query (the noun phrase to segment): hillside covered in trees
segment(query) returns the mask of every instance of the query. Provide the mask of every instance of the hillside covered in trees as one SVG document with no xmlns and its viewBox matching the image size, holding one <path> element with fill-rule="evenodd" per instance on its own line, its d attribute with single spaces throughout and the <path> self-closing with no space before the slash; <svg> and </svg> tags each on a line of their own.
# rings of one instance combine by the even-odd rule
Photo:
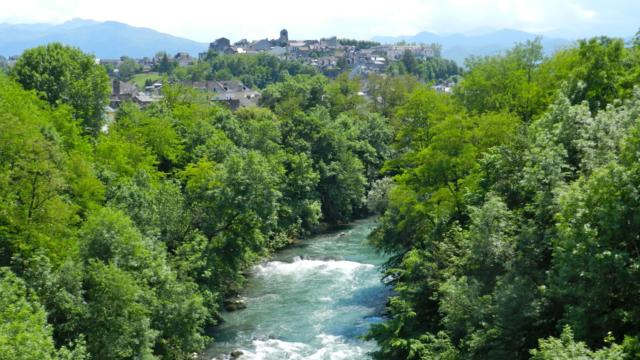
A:
<svg viewBox="0 0 640 360">
<path fill-rule="evenodd" d="M 218 310 L 225 296 L 233 295 L 242 285 L 243 271 L 258 259 L 325 224 L 345 223 L 366 212 L 363 200 L 366 191 L 380 176 L 378 171 L 388 156 L 392 133 L 384 117 L 368 111 L 362 97 L 357 95 L 358 82 L 344 77 L 332 82 L 319 75 L 284 76 L 283 80 L 264 89 L 265 106 L 235 112 L 212 105 L 203 93 L 177 86 L 164 88 L 164 100 L 142 111 L 132 104 L 123 105 L 105 133 L 100 112 L 106 103 L 108 81 L 105 71 L 77 49 L 54 44 L 26 51 L 9 75 L 0 76 L 0 359 L 183 359 L 204 348 L 208 341 L 203 329 L 216 323 Z"/>
<path fill-rule="evenodd" d="M 470 59 L 453 94 L 435 91 L 427 82 L 437 67 L 455 73 L 463 71 L 454 63 L 431 64 L 402 61 L 387 74 L 352 80 L 345 73 L 332 80 L 297 64 L 266 57 L 216 57 L 180 76 L 199 79 L 224 73 L 262 88 L 261 106 L 233 111 L 211 103 L 203 93 L 177 85 L 164 87 L 162 100 L 142 110 L 132 104 L 123 104 L 110 124 L 101 116 L 109 91 L 107 72 L 79 50 L 55 44 L 27 50 L 7 74 L 0 73 L 0 359 L 188 359 L 212 340 L 204 331 L 217 323 L 222 301 L 242 288 L 245 270 L 255 262 L 307 234 L 377 212 L 382 214 L 370 242 L 390 256 L 383 279 L 394 290 L 383 321 L 373 326 L 367 337 L 379 343 L 374 359 L 633 359 L 640 356 L 640 182 L 640 38 L 629 44 L 603 37 L 586 40 L 546 58 L 538 41 L 526 42 L 499 56 Z M 366 96 L 362 95 L 361 79 L 366 81 Z"/>
</svg>

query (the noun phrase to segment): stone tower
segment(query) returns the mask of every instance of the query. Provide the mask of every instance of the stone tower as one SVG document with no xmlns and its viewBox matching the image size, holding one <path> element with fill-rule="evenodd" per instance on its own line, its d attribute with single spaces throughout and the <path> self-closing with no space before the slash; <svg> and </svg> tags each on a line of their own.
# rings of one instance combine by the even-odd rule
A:
<svg viewBox="0 0 640 360">
<path fill-rule="evenodd" d="M 280 31 L 280 35 L 279 42 L 281 46 L 287 46 L 289 41 L 288 36 L 288 31 L 285 29 L 284 29 Z"/>
</svg>

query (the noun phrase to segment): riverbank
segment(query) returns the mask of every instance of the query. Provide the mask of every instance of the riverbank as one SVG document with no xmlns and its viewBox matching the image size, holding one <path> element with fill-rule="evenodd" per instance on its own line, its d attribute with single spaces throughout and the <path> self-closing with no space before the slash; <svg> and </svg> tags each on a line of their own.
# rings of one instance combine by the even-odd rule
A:
<svg viewBox="0 0 640 360">
<path fill-rule="evenodd" d="M 357 221 L 348 227 L 299 241 L 275 254 L 272 260 L 253 266 L 245 288 L 241 294 L 246 300 L 247 309 L 221 314 L 225 322 L 217 327 L 215 342 L 200 357 L 204 359 L 227 359 L 233 351 L 242 351 L 241 359 L 368 359 L 367 353 L 375 349 L 375 343 L 362 341 L 361 337 L 368 329 L 370 323 L 379 321 L 388 293 L 380 281 L 380 267 L 386 259 L 375 252 L 366 239 L 375 226 L 375 218 Z"/>
</svg>

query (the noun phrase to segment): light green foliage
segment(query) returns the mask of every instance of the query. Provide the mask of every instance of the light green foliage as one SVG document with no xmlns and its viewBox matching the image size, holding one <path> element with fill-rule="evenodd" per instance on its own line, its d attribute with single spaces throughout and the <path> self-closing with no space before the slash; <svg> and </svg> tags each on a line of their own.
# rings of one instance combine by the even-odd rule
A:
<svg viewBox="0 0 640 360">
<path fill-rule="evenodd" d="M 639 203 L 635 182 L 632 175 L 616 164 L 610 164 L 598 169 L 587 179 L 579 179 L 560 197 L 561 210 L 558 216 L 558 238 L 554 245 L 554 264 L 556 287 L 558 294 L 566 304 L 565 315 L 579 337 L 593 343 L 599 341 L 598 336 L 609 330 L 616 329 L 616 336 L 640 331 L 635 320 L 639 317 L 637 298 L 634 294 L 638 292 L 638 240 L 627 235 L 636 232 L 639 225 L 637 217 Z M 562 286 L 563 283 L 573 283 L 570 290 Z"/>
<path fill-rule="evenodd" d="M 368 77 L 368 89 L 372 99 L 372 106 L 374 110 L 387 117 L 392 116 L 395 112 L 397 107 L 403 105 L 406 97 L 419 85 L 418 80 L 414 77 L 405 75 L 403 76 L 383 76 L 376 74 L 370 74 Z"/>
<path fill-rule="evenodd" d="M 89 145 L 76 134 L 77 127 L 62 107 L 53 112 L 32 94 L 26 92 L 5 77 L 0 77 L 0 139 L 0 167 L 2 174 L 0 178 L 0 231 L 6 252 L 10 248 L 13 254 L 27 258 L 37 249 L 45 250 L 48 256 L 58 262 L 76 249 L 69 227 L 77 222 L 77 204 L 67 200 L 66 194 L 78 199 L 78 203 L 90 206 L 99 201 L 104 190 L 96 178 L 91 165 L 81 153 L 75 151 Z M 9 261 L 9 255 L 4 252 L 2 261 L 6 266 Z"/>
<path fill-rule="evenodd" d="M 439 95 L 434 91 L 422 86 L 413 90 L 407 97 L 403 104 L 396 109 L 395 113 L 396 141 L 394 145 L 401 153 L 409 151 L 411 149 L 421 149 L 428 146 L 434 134 L 432 128 L 438 123 L 442 121 L 450 114 L 455 112 L 449 97 Z"/>
<path fill-rule="evenodd" d="M 105 135 L 100 135 L 95 148 L 96 164 L 97 171 L 101 179 L 108 184 L 114 181 L 133 176 L 136 172 L 141 170 L 153 175 L 158 160 L 154 155 L 151 150 L 143 145 L 127 140 L 122 134 L 116 133 Z"/>
<path fill-rule="evenodd" d="M 551 337 L 547 339 L 541 339 L 539 343 L 539 349 L 535 349 L 531 351 L 531 360 L 588 360 L 592 359 L 597 360 L 616 360 L 625 358 L 621 345 L 614 344 L 608 347 L 594 352 L 589 349 L 584 342 L 575 342 L 573 333 L 570 327 L 566 326 L 559 338 Z"/>
<path fill-rule="evenodd" d="M 337 79 L 328 84 L 325 89 L 327 101 L 334 117 L 343 112 L 352 111 L 356 111 L 359 107 L 364 105 L 364 98 L 359 94 L 360 88 L 360 84 L 358 79 L 349 79 L 347 72 L 337 76 Z"/>
<path fill-rule="evenodd" d="M 207 345 L 204 327 L 215 325 L 218 310 L 225 296 L 235 293 L 243 283 L 243 272 L 258 259 L 327 223 L 347 222 L 367 213 L 363 200 L 367 190 L 382 176 L 379 169 L 392 152 L 393 131 L 385 117 L 370 113 L 366 98 L 360 95 L 360 84 L 344 76 L 334 82 L 296 63 L 282 62 L 271 57 L 209 59 L 235 78 L 244 73 L 262 86 L 281 80 L 265 89 L 265 107 L 233 111 L 212 105 L 205 94 L 176 84 L 163 88 L 164 99 L 142 110 L 131 104 L 122 104 L 108 130 L 83 132 L 78 105 L 70 96 L 99 77 L 88 64 L 89 57 L 76 50 L 57 45 L 29 50 L 14 77 L 34 80 L 40 92 L 29 92 L 5 75 L 0 78 L 0 266 L 11 266 L 11 290 L 12 302 L 30 310 L 24 317 L 6 323 L 24 330 L 32 327 L 32 333 L 9 338 L 0 333 L 0 344 L 12 358 L 23 340 L 32 343 L 29 350 L 44 352 L 41 357 L 22 350 L 25 358 L 96 359 L 187 359 Z M 163 71 L 182 76 L 167 56 Z M 97 105 L 89 91 L 82 105 Z"/>
<path fill-rule="evenodd" d="M 45 100 L 52 105 L 66 104 L 72 106 L 74 117 L 90 132 L 97 133 L 102 125 L 104 107 L 107 103 L 109 91 L 109 83 L 107 75 L 104 69 L 95 63 L 94 58 L 81 52 L 80 50 L 57 43 L 26 50 L 21 56 L 12 70 L 13 77 L 28 90 L 34 90 Z"/>
<path fill-rule="evenodd" d="M 308 111 L 314 107 L 325 103 L 324 97 L 327 80 L 321 76 L 316 76 L 301 75 L 293 77 L 287 77 L 281 82 L 268 86 L 262 94 L 261 101 L 261 105 L 269 108 L 279 115 L 293 115 L 299 111 Z"/>
<path fill-rule="evenodd" d="M 516 46 L 505 54 L 500 56 L 480 58 L 471 58 L 467 60 L 467 67 L 471 69 L 463 78 L 456 90 L 456 94 L 461 101 L 470 111 L 480 113 L 490 111 L 509 111 L 517 114 L 525 121 L 529 121 L 544 110 L 551 96 L 558 89 L 548 81 L 547 69 L 541 66 L 543 56 L 539 38 Z"/>
<path fill-rule="evenodd" d="M 386 177 L 375 181 L 372 185 L 371 189 L 368 191 L 366 200 L 369 211 L 379 214 L 383 214 L 388 205 L 388 194 L 390 190 L 393 185 L 393 181 L 390 177 Z"/>
<path fill-rule="evenodd" d="M 0 359 L 4 360 L 37 359 L 55 359 L 55 350 L 52 337 L 52 330 L 46 321 L 46 312 L 33 296 L 28 293 L 23 281 L 7 268 L 0 268 Z"/>
<path fill-rule="evenodd" d="M 626 71 L 624 61 L 625 54 L 624 43 L 619 39 L 613 39 L 604 37 L 580 41 L 577 53 L 579 61 L 574 64 L 569 82 L 569 93 L 573 102 L 587 101 L 592 112 L 604 108 L 620 97 L 624 87 L 619 86 L 622 77 Z"/>
<path fill-rule="evenodd" d="M 172 120 L 168 117 L 163 115 L 159 112 L 155 114 L 151 111 L 144 113 L 132 104 L 126 104 L 120 108 L 117 118 L 119 120 L 109 129 L 109 133 L 118 135 L 122 134 L 127 141 L 144 147 L 152 151 L 160 165 L 166 170 L 170 169 L 171 165 L 184 156 L 182 150 L 182 144 L 178 134 L 174 128 Z"/>
</svg>

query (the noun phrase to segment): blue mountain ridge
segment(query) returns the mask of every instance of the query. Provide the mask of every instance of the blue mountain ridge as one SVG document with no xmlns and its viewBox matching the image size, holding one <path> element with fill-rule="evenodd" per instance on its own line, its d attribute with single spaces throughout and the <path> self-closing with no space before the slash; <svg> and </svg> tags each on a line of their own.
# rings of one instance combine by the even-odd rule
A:
<svg viewBox="0 0 640 360">
<path fill-rule="evenodd" d="M 0 24 L 0 55 L 8 56 L 20 54 L 26 49 L 53 42 L 59 42 L 78 47 L 85 52 L 92 53 L 99 58 L 118 58 L 124 55 L 137 58 L 153 56 L 157 51 L 166 51 L 170 54 L 181 52 L 187 52 L 194 55 L 207 49 L 208 44 L 179 37 L 142 27 L 136 27 L 116 21 L 107 21 L 101 22 L 83 19 L 74 19 L 58 25 L 44 24 Z M 472 55 L 479 56 L 493 55 L 512 47 L 515 43 L 533 39 L 539 35 L 517 30 L 504 29 L 497 31 L 485 31 L 472 35 L 458 34 L 437 34 L 429 32 L 422 32 L 415 35 L 394 37 L 378 36 L 372 39 L 384 43 L 394 43 L 402 40 L 412 43 L 441 43 L 443 57 L 454 60 L 460 64 L 464 64 L 464 59 Z M 570 46 L 573 41 L 557 38 L 543 37 L 542 42 L 547 55 L 563 47 Z"/>
<path fill-rule="evenodd" d="M 515 43 L 519 43 L 534 39 L 539 35 L 527 32 L 509 29 L 502 29 L 504 30 L 493 31 L 475 35 L 469 35 L 457 33 L 445 35 L 441 35 L 429 32 L 422 32 L 415 35 L 391 37 L 387 36 L 377 36 L 372 39 L 382 43 L 395 43 L 401 41 L 405 41 L 411 43 L 437 43 L 442 45 L 442 56 L 462 64 L 466 58 L 472 55 L 481 56 L 494 55 L 502 51 L 512 48 Z M 542 36 L 542 44 L 546 53 L 550 54 L 564 47 L 570 46 L 573 42 L 570 40 Z"/>
<path fill-rule="evenodd" d="M 157 51 L 167 51 L 170 55 L 179 52 L 187 52 L 194 55 L 207 49 L 208 44 L 195 41 L 163 33 L 147 28 L 131 26 L 123 23 L 112 21 L 99 22 L 91 20 L 75 19 L 58 25 L 40 24 L 0 24 L 0 55 L 8 56 L 20 54 L 26 49 L 53 42 L 61 42 L 65 44 L 75 46 L 88 53 L 92 53 L 98 58 L 118 58 L 124 55 L 137 58 L 152 57 Z"/>
</svg>

